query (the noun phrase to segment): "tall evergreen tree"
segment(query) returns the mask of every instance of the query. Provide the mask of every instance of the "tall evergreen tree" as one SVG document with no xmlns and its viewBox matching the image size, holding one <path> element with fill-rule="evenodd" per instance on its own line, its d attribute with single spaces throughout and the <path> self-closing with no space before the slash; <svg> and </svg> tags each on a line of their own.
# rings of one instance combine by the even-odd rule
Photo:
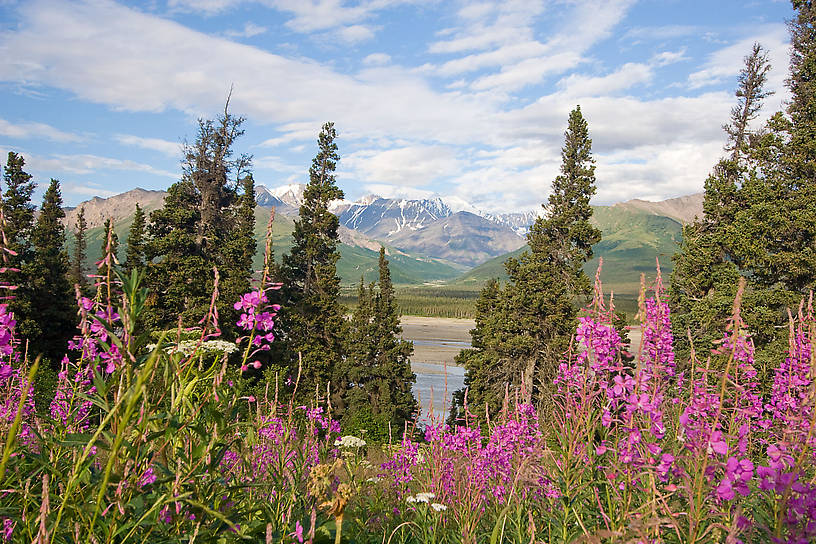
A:
<svg viewBox="0 0 816 544">
<path fill-rule="evenodd" d="M 380 248 L 379 275 L 376 291 L 373 283 L 367 290 L 361 277 L 358 298 L 358 305 L 353 313 L 350 326 L 347 364 L 349 368 L 348 374 L 351 386 L 347 398 L 347 412 L 352 428 L 366 428 L 371 436 L 378 439 L 387 439 L 389 427 L 394 434 L 401 432 L 406 421 L 412 420 L 418 406 L 411 390 L 416 378 L 410 367 L 410 357 L 413 351 L 412 343 L 401 338 L 400 314 L 396 305 L 393 287 L 384 248 Z"/>
<path fill-rule="evenodd" d="M 795 307 L 816 285 L 816 208 L 812 205 L 816 197 L 816 145 L 813 138 L 816 133 L 816 26 L 816 11 L 811 1 L 793 0 L 793 6 L 797 13 L 790 25 L 792 49 L 788 85 L 791 95 L 786 111 L 774 114 L 763 130 L 754 134 L 745 153 L 746 170 L 739 192 L 739 206 L 725 228 L 732 258 L 748 281 L 744 305 L 752 310 L 745 314 L 747 325 L 754 331 L 753 340 L 757 348 L 756 357 L 758 369 L 774 367 L 787 345 L 787 307 Z"/>
<path fill-rule="evenodd" d="M 343 359 L 347 324 L 344 318 L 344 311 L 339 302 L 340 282 L 336 268 L 339 257 L 338 219 L 329 209 L 330 202 L 343 198 L 343 192 L 337 187 L 334 173 L 339 157 L 335 141 L 336 133 L 333 123 L 325 123 L 318 137 L 318 151 L 309 170 L 309 179 L 295 225 L 291 252 L 283 257 L 281 269 L 284 302 L 280 320 L 285 337 L 292 373 L 297 373 L 298 355 L 303 357 L 299 393 L 303 399 L 313 397 L 315 390 L 324 391 L 331 382 L 333 405 L 339 417 L 344 413 L 344 400 L 348 385 Z"/>
<path fill-rule="evenodd" d="M 241 127 L 245 119 L 228 113 L 228 101 L 224 113 L 215 120 L 199 120 L 198 134 L 194 144 L 186 145 L 182 179 L 170 188 L 163 207 L 151 213 L 145 255 L 148 270 L 147 281 L 153 294 L 150 303 L 150 321 L 154 327 L 167 327 L 175 324 L 180 313 L 185 324 L 194 325 L 206 314 L 213 288 L 213 265 L 223 269 L 231 266 L 224 252 L 233 231 L 241 222 L 239 217 L 241 206 L 236 204 L 239 195 L 238 186 L 246 178 L 252 160 L 248 155 L 233 156 L 233 145 L 243 133 Z M 234 301 L 222 298 L 218 301 L 221 308 L 231 307 Z"/>
<path fill-rule="evenodd" d="M 130 227 L 127 241 L 126 258 L 124 267 L 127 276 L 135 269 L 142 269 L 145 265 L 145 241 L 146 217 L 143 210 L 137 202 L 133 221 Z"/>
<path fill-rule="evenodd" d="M 8 243 L 8 248 L 18 255 L 9 255 L 9 265 L 19 269 L 23 262 L 30 259 L 31 247 L 30 238 L 34 227 L 35 209 L 31 199 L 35 186 L 31 175 L 24 171 L 25 162 L 24 157 L 13 152 L 9 152 L 3 175 L 3 182 L 5 189 L 3 196 L 2 206 L 6 222 L 5 232 Z"/>
<path fill-rule="evenodd" d="M 221 298 L 226 302 L 238 300 L 241 295 L 249 291 L 250 287 L 250 279 L 253 273 L 253 258 L 257 249 L 255 237 L 255 209 L 256 205 L 255 184 L 252 175 L 248 174 L 241 181 L 242 190 L 237 199 L 234 224 L 227 235 L 220 253 L 221 289 Z M 220 310 L 222 317 L 222 327 L 233 327 L 240 313 L 233 309 L 233 304 L 222 304 Z"/>
<path fill-rule="evenodd" d="M 467 384 L 474 388 L 468 391 L 468 402 L 473 407 L 487 405 L 489 410 L 501 405 L 506 386 L 521 387 L 538 399 L 545 400 L 559 363 L 568 347 L 577 319 L 576 302 L 590 292 L 590 280 L 583 271 L 583 264 L 592 257 L 592 246 L 600 240 L 602 233 L 590 223 L 592 209 L 589 203 L 595 191 L 595 168 L 588 128 L 579 106 L 570 113 L 562 154 L 561 174 L 553 181 L 552 192 L 546 205 L 547 217 L 539 217 L 529 231 L 527 239 L 530 248 L 517 259 L 511 257 L 505 264 L 509 280 L 503 289 L 489 283 L 480 296 L 477 328 L 472 332 L 474 349 L 463 352 L 458 360 L 466 367 Z M 482 313 L 493 310 L 492 315 L 486 316 Z"/>
<path fill-rule="evenodd" d="M 6 222 L 5 231 L 8 247 L 14 254 L 8 254 L 8 266 L 14 270 L 7 273 L 5 280 L 19 288 L 14 293 L 10 306 L 18 321 L 24 321 L 32 315 L 31 304 L 32 295 L 31 288 L 22 272 L 23 265 L 32 259 L 31 235 L 34 227 L 35 207 L 30 201 L 35 185 L 30 174 L 24 171 L 25 162 L 23 156 L 10 151 L 3 173 L 3 184 L 5 188 L 2 201 L 3 214 Z"/>
<path fill-rule="evenodd" d="M 87 241 L 86 237 L 87 223 L 85 219 L 84 207 L 83 206 L 77 214 L 76 227 L 74 234 L 74 251 L 70 267 L 70 284 L 79 286 L 80 290 L 84 292 L 87 287 L 87 280 L 84 268 L 84 262 L 86 258 L 87 250 Z"/>
<path fill-rule="evenodd" d="M 149 241 L 145 246 L 146 260 L 148 264 L 148 280 L 151 290 L 147 320 L 153 328 L 170 327 L 181 316 L 184 323 L 190 325 L 197 323 L 201 319 L 208 293 L 208 278 L 211 274 L 207 262 L 198 250 L 196 242 L 196 227 L 200 216 L 198 195 L 191 181 L 184 179 L 170 186 L 162 208 L 153 211 L 150 216 L 150 223 L 148 227 Z"/>
<path fill-rule="evenodd" d="M 674 266 L 671 278 L 670 301 L 674 315 L 672 322 L 676 348 L 684 361 L 690 351 L 689 332 L 698 352 L 707 353 L 722 336 L 726 321 L 731 312 L 740 276 L 739 255 L 734 243 L 744 235 L 733 230 L 737 216 L 746 206 L 744 185 L 751 174 L 752 169 L 750 157 L 757 140 L 756 133 L 751 131 L 750 124 L 758 115 L 764 99 L 771 94 L 764 89 L 770 67 L 765 50 L 758 44 L 754 44 L 751 53 L 745 57 L 736 92 L 737 104 L 731 109 L 731 122 L 723 127 L 728 139 L 724 149 L 731 154 L 719 161 L 705 182 L 703 216 L 683 228 L 683 239 L 679 252 L 673 256 Z"/>
<path fill-rule="evenodd" d="M 44 195 L 43 203 L 32 234 L 33 256 L 31 262 L 24 265 L 23 274 L 31 288 L 30 312 L 18 324 L 21 335 L 29 340 L 29 355 L 33 357 L 41 353 L 57 369 L 67 348 L 67 342 L 75 332 L 76 316 L 73 292 L 68 280 L 69 260 L 65 245 L 65 230 L 61 221 L 65 216 L 62 206 L 62 199 L 58 181 L 53 178 Z"/>
</svg>

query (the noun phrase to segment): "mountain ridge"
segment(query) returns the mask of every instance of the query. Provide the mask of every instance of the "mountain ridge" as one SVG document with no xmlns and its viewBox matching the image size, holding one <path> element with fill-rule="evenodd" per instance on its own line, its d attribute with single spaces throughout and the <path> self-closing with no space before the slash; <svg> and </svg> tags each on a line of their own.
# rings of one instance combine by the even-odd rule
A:
<svg viewBox="0 0 816 544">
<path fill-rule="evenodd" d="M 470 284 L 483 280 L 479 266 L 497 259 L 502 262 L 525 245 L 524 235 L 536 218 L 544 214 L 544 210 L 499 214 L 480 211 L 463 201 L 452 207 L 441 197 L 422 199 L 389 199 L 376 195 L 367 195 L 354 202 L 339 200 L 332 203 L 331 208 L 338 215 L 344 283 L 356 283 L 360 275 L 372 274 L 373 258 L 382 245 L 404 270 L 397 274 L 406 281 L 418 282 L 443 280 L 449 282 L 464 272 L 472 271 Z M 675 250 L 682 224 L 702 215 L 702 192 L 657 202 L 636 199 L 605 206 L 595 206 L 593 221 L 603 229 L 604 238 L 595 253 L 603 255 L 609 266 L 614 265 L 634 274 L 637 270 L 653 268 L 654 257 L 662 255 L 665 264 L 670 267 L 670 259 L 664 257 Z M 89 230 L 101 227 L 105 219 L 112 216 L 119 232 L 129 226 L 137 201 L 147 214 L 162 205 L 166 192 L 138 188 L 107 198 L 95 197 L 66 212 L 65 224 L 70 232 L 74 230 L 79 209 L 84 208 Z M 262 238 L 270 207 L 277 209 L 279 229 L 289 228 L 297 216 L 303 196 L 303 184 L 290 184 L 274 188 L 258 185 L 256 189 L 258 225 L 256 234 Z M 280 251 L 286 251 L 291 241 L 291 234 L 281 231 L 276 242 Z"/>
</svg>

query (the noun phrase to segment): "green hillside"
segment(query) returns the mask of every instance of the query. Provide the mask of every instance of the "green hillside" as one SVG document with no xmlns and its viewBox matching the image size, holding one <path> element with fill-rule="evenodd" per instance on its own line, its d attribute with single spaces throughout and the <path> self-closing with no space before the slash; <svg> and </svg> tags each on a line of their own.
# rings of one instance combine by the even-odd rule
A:
<svg viewBox="0 0 816 544">
<path fill-rule="evenodd" d="M 601 229 L 603 238 L 594 248 L 595 257 L 584 267 L 587 273 L 594 276 L 600 256 L 604 262 L 602 277 L 607 293 L 611 290 L 625 298 L 635 297 L 638 291 L 640 274 L 644 272 L 649 280 L 655 277 L 655 259 L 659 257 L 663 274 L 668 277 L 672 266 L 671 257 L 676 250 L 681 237 L 681 224 L 674 219 L 642 212 L 605 207 L 594 207 L 593 223 Z M 449 283 L 451 287 L 478 289 L 490 278 L 506 279 L 503 263 L 511 256 L 517 256 L 527 249 L 526 246 L 516 251 L 490 260 Z"/>
<path fill-rule="evenodd" d="M 430 281 L 449 280 L 462 274 L 464 268 L 438 259 L 417 256 L 389 248 L 390 253 L 389 257 L 392 279 L 395 284 L 419 284 Z M 344 285 L 356 285 L 362 274 L 367 282 L 375 279 L 378 273 L 378 252 L 370 249 L 340 244 L 341 257 L 338 263 L 338 272 Z M 274 254 L 278 262 L 291 246 L 294 223 L 292 219 L 278 214 L 273 224 L 272 237 Z M 87 230 L 88 250 L 86 260 L 86 270 L 90 272 L 95 270 L 95 262 L 101 258 L 105 242 L 105 234 L 102 227 Z M 270 208 L 257 207 L 255 212 L 256 218 L 255 236 L 258 243 L 258 250 L 253 263 L 256 270 L 262 268 L 266 228 L 269 220 Z M 123 262 L 128 233 L 134 217 L 130 216 L 114 226 L 120 241 L 119 259 Z M 74 238 L 72 232 L 68 236 L 69 251 L 73 252 Z"/>
</svg>

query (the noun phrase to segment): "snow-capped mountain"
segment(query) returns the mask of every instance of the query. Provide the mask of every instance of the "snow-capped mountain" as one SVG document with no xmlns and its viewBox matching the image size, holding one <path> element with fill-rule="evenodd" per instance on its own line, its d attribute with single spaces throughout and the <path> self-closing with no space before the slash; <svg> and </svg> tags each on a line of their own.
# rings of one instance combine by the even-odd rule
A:
<svg viewBox="0 0 816 544">
<path fill-rule="evenodd" d="M 269 194 L 273 197 L 287 205 L 297 208 L 299 208 L 303 201 L 303 197 L 306 185 L 302 184 L 289 184 L 268 190 Z"/>
<path fill-rule="evenodd" d="M 543 212 L 543 208 L 538 211 L 519 212 L 500 214 L 494 214 L 488 213 L 481 215 L 486 219 L 498 224 L 510 227 L 518 236 L 523 237 L 527 234 L 530 226 L 534 223 L 536 219 Z"/>
<path fill-rule="evenodd" d="M 508 227 L 520 237 L 525 236 L 530 225 L 534 222 L 540 211 L 519 212 L 500 214 L 488 212 L 478 208 L 462 198 L 455 196 L 436 196 L 423 199 L 386 198 L 369 193 L 356 201 L 340 200 L 331 203 L 330 210 L 338 216 L 341 225 L 376 239 L 388 239 L 406 230 L 410 232 L 420 231 L 439 219 L 446 218 L 458 212 L 465 212 L 479 216 L 498 225 Z M 270 189 L 260 184 L 256 189 L 256 199 L 260 206 L 277 206 L 282 213 L 296 212 L 302 202 L 305 188 L 305 184 L 290 184 Z"/>
<path fill-rule="evenodd" d="M 439 198 L 416 200 L 382 198 L 374 195 L 370 195 L 357 202 L 338 205 L 332 211 L 337 214 L 341 224 L 347 227 L 363 233 L 370 237 L 386 239 L 403 231 L 419 231 L 438 219 L 450 216 L 454 212 Z"/>
</svg>

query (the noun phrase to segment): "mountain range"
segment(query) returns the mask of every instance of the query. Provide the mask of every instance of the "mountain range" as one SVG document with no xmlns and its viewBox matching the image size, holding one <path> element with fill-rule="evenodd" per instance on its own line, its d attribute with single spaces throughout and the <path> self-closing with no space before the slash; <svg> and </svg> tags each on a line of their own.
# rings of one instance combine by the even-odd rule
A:
<svg viewBox="0 0 816 544">
<path fill-rule="evenodd" d="M 450 201 L 444 197 L 421 199 L 391 199 L 369 194 L 354 202 L 344 200 L 331 203 L 331 210 L 339 217 L 340 257 L 338 272 L 344 284 L 356 283 L 362 274 L 368 281 L 376 275 L 377 251 L 384 246 L 391 262 L 394 282 L 404 284 L 450 283 L 463 288 L 479 288 L 488 277 L 503 277 L 502 264 L 508 255 L 517 254 L 524 250 L 526 230 L 544 210 L 503 214 L 484 212 L 459 200 Z M 662 256 L 661 263 L 667 270 L 680 238 L 682 224 L 702 215 L 702 193 L 656 202 L 632 200 L 608 206 L 594 206 L 593 222 L 602 230 L 603 239 L 595 248 L 596 259 L 604 257 L 604 280 L 621 289 L 634 292 L 640 272 L 653 272 L 655 259 Z M 137 202 L 148 213 L 162 205 L 166 192 L 136 189 L 108 198 L 95 197 L 66 212 L 65 223 L 70 234 L 74 230 L 79 209 L 84 208 L 88 226 L 89 264 L 97 259 L 94 248 L 102 242 L 102 225 L 108 217 L 113 218 L 121 243 L 125 242 Z M 276 216 L 273 232 L 273 244 L 278 257 L 290 248 L 293 223 L 303 199 L 304 185 L 292 184 L 273 188 L 257 186 L 256 232 L 260 248 L 271 208 L 275 206 Z M 587 264 L 592 273 L 597 262 Z"/>
</svg>

